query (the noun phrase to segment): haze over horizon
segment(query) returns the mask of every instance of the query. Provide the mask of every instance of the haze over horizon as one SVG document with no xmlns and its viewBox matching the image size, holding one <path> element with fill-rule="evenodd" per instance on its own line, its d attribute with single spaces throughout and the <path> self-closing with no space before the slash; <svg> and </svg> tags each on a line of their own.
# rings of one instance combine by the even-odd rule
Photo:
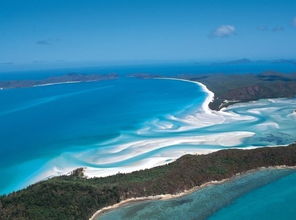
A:
<svg viewBox="0 0 296 220">
<path fill-rule="evenodd" d="M 66 1 L 50 0 L 41 1 L 33 0 L 17 0 L 9 1 L 1 0 L 0 5 L 0 27 L 2 31 L 0 38 L 0 71 L 24 66 L 31 68 L 79 65 L 135 63 L 187 61 L 222 61 L 246 58 L 254 60 L 271 59 L 291 59 L 295 57 L 296 45 L 296 2 L 292 0 L 282 1 L 253 0 L 241 2 L 231 0 L 225 1 L 212 0 L 158 1 L 154 0 L 148 1 L 125 0 L 127 1 L 109 0 Z"/>
</svg>

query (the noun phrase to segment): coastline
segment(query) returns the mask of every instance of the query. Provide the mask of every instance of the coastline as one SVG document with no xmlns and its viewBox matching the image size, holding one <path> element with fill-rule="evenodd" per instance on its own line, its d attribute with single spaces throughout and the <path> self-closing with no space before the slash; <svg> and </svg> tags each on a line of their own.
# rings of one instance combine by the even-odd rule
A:
<svg viewBox="0 0 296 220">
<path fill-rule="evenodd" d="M 39 79 L 33 80 L 35 79 L 27 80 L 8 80 L 0 81 L 0 90 L 12 89 L 23 88 L 40 87 L 56 85 L 63 84 L 69 84 L 76 83 L 91 82 L 116 79 L 118 78 L 118 74 L 100 74 L 102 75 L 94 74 L 89 74 L 71 73 L 67 73 L 69 74 L 53 76 L 43 79 Z"/>
<path fill-rule="evenodd" d="M 102 208 L 95 212 L 89 219 L 90 220 L 96 220 L 105 213 L 116 209 L 124 206 L 125 205 L 132 203 L 144 201 L 159 200 L 167 200 L 175 198 L 178 198 L 192 193 L 202 189 L 208 186 L 214 185 L 218 185 L 226 182 L 231 181 L 240 176 L 242 176 L 250 173 L 254 173 L 262 170 L 271 169 L 296 169 L 296 166 L 291 166 L 282 165 L 278 166 L 275 166 L 261 167 L 253 169 L 247 171 L 234 174 L 232 177 L 223 179 L 218 181 L 210 181 L 200 185 L 201 186 L 196 186 L 188 190 L 186 190 L 176 194 L 166 194 L 151 196 L 143 197 L 139 197 L 126 199 L 117 203 L 113 205 Z"/>
<path fill-rule="evenodd" d="M 293 98 L 296 94 L 296 72 L 288 74 L 279 72 L 268 71 L 254 74 L 245 74 L 243 78 L 239 73 L 228 74 L 222 73 L 213 74 L 209 73 L 201 74 L 183 74 L 174 76 L 171 78 L 178 78 L 199 82 L 206 85 L 211 91 L 215 93 L 215 97 L 209 104 L 209 108 L 214 111 L 224 110 L 222 109 L 237 103 L 244 103 L 263 99 L 286 98 Z M 145 77 L 138 75 L 140 79 Z"/>
<path fill-rule="evenodd" d="M 208 95 L 207 96 L 202 105 L 202 109 L 205 113 L 209 113 L 210 114 L 214 111 L 220 112 L 219 111 L 222 109 L 218 110 L 214 110 L 210 109 L 209 105 L 214 99 L 215 94 L 211 90 L 210 91 L 206 85 L 200 82 L 191 80 L 176 78 L 170 78 L 163 77 L 161 78 L 155 78 L 153 79 L 158 79 L 171 80 L 182 81 L 196 84 L 200 86 L 203 92 L 204 92 Z"/>
<path fill-rule="evenodd" d="M 206 94 L 205 100 L 203 102 L 201 106 L 201 111 L 197 113 L 204 118 L 209 118 L 206 124 L 202 126 L 224 122 L 226 119 L 223 117 L 227 116 L 234 117 L 234 114 L 229 112 L 225 112 L 226 109 L 218 110 L 213 110 L 209 108 L 209 104 L 214 100 L 214 93 L 208 89 L 206 85 L 200 82 L 190 80 L 175 78 L 164 77 L 160 78 L 152 78 L 154 79 L 182 81 L 195 84 L 200 87 L 202 91 Z M 103 173 L 100 169 L 99 173 L 97 173 L 96 169 L 91 168 L 87 168 L 84 173 L 87 178 L 100 177 L 104 177 L 114 175 L 119 172 L 123 174 L 127 174 L 136 171 L 144 169 L 148 169 L 159 166 L 167 164 L 167 159 L 170 159 L 170 163 L 174 161 L 178 158 L 187 153 L 182 153 L 184 154 L 179 155 L 173 159 L 171 157 L 161 158 L 149 158 L 149 161 L 134 164 L 129 166 L 117 167 L 117 169 L 112 168 L 108 168 Z M 172 144 L 176 144 L 182 141 L 182 143 L 193 143 L 200 144 L 205 142 L 209 142 L 214 143 L 219 142 L 219 145 L 224 146 L 233 146 L 241 144 L 242 139 L 250 137 L 255 134 L 251 132 L 244 132 L 240 131 L 238 132 L 231 132 L 231 135 L 226 132 L 222 134 L 218 135 L 214 134 L 213 135 L 201 136 L 200 139 L 194 137 L 190 137 L 184 138 L 179 142 L 177 137 L 177 139 L 166 140 L 167 143 L 172 142 Z M 199 149 L 196 151 L 190 153 L 199 155 L 202 154 L 208 154 L 222 149 Z M 128 148 L 125 146 L 123 147 L 117 147 L 115 152 L 121 151 Z M 188 119 L 183 119 L 188 122 L 192 121 L 191 114 Z M 153 147 L 158 145 L 158 140 L 154 140 Z M 142 143 L 128 143 L 128 145 L 137 145 Z M 193 120 L 193 125 L 195 128 L 197 126 Z M 150 147 L 146 145 L 149 143 L 147 142 L 145 147 L 146 149 Z M 150 148 L 153 150 L 154 148 Z"/>
<path fill-rule="evenodd" d="M 146 169 L 150 169 L 158 166 L 165 165 L 167 158 L 163 159 L 155 158 L 151 158 L 150 157 L 151 161 L 147 163 L 137 163 L 134 165 L 120 168 L 121 171 L 115 170 L 110 170 L 101 174 L 96 174 L 96 170 L 88 167 L 83 174 L 89 178 L 98 177 L 104 177 L 114 175 L 119 172 L 125 174 L 140 170 Z M 208 89 L 206 85 L 200 82 L 189 80 L 177 78 L 164 77 L 160 78 L 161 77 L 157 77 L 152 79 L 154 79 L 182 81 L 195 84 L 199 86 L 204 93 L 206 93 L 206 97 L 201 106 L 201 113 L 208 115 L 225 114 L 222 109 L 221 111 L 211 110 L 208 105 L 214 100 L 214 93 Z M 241 139 L 252 136 L 254 134 L 244 133 L 239 132 L 235 135 L 233 131 L 232 134 L 233 134 L 232 138 L 224 138 L 230 140 L 225 140 L 225 143 L 221 145 L 225 146 L 232 145 L 229 143 L 235 142 L 235 145 L 239 143 Z M 206 154 L 214 152 L 214 150 L 203 149 L 205 150 L 199 150 L 192 154 Z M 195 139 L 190 137 L 185 142 L 191 142 Z M 126 148 L 117 148 L 116 151 L 120 151 Z M 182 155 L 181 155 L 176 158 L 171 160 L 170 163 L 174 161 Z M 172 140 L 175 145 L 179 141 Z M 157 146 L 157 142 L 152 145 Z M 213 125 L 216 122 L 211 122 Z M 205 137 L 203 141 L 207 140 Z M 135 169 L 132 167 L 138 167 Z M 211 136 L 208 138 L 211 139 Z"/>
<path fill-rule="evenodd" d="M 88 82 L 93 82 L 91 81 L 66 81 L 64 82 L 49 83 L 47 83 L 34 85 L 31 87 L 39 87 L 50 86 L 54 85 L 69 84 L 77 83 Z"/>
</svg>

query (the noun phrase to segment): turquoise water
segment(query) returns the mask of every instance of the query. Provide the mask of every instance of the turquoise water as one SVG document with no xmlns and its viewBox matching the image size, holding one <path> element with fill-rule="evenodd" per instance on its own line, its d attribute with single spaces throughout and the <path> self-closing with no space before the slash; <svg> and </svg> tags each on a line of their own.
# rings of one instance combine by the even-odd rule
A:
<svg viewBox="0 0 296 220">
<path fill-rule="evenodd" d="M 291 219 L 291 220 L 295 219 L 296 213 L 295 205 L 296 203 L 296 174 L 295 172 L 290 175 L 286 176 L 254 190 L 240 197 L 228 206 L 220 210 L 211 217 L 210 220 L 242 219 L 252 219 L 271 220 L 284 219 L 286 220 Z"/>
<path fill-rule="evenodd" d="M 170 162 L 185 154 L 192 153 L 207 153 L 221 149 L 258 147 L 290 144 L 296 140 L 296 99 L 270 99 L 234 105 L 222 112 L 211 112 L 207 107 L 207 98 L 211 95 L 199 85 L 193 82 L 167 79 L 150 79 L 145 80 L 124 77 L 124 74 L 142 72 L 172 74 L 181 73 L 232 72 L 259 72 L 272 68 L 287 72 L 295 71 L 295 66 L 279 64 L 261 65 L 254 63 L 249 65 L 168 65 L 103 68 L 84 68 L 70 70 L 74 72 L 97 73 L 119 72 L 121 76 L 118 80 L 83 83 L 55 85 L 40 87 L 4 90 L 0 90 L 0 176 L 0 194 L 6 194 L 23 188 L 31 184 L 56 175 L 66 174 L 78 167 L 84 167 L 88 177 L 109 175 L 152 167 Z M 119 218 L 132 217 L 144 219 L 172 216 L 171 219 L 195 219 L 197 215 L 202 219 L 210 216 L 214 219 L 230 219 L 245 218 L 252 219 L 256 215 L 263 219 L 271 219 L 279 216 L 279 210 L 283 209 L 287 210 L 283 216 L 288 219 L 295 214 L 293 208 L 295 193 L 295 174 L 290 174 L 289 170 L 270 170 L 248 175 L 231 182 L 206 188 L 198 192 L 174 200 L 145 202 L 116 210 L 110 214 Z M 46 71 L 1 73 L 0 80 L 15 79 L 37 79 L 59 74 L 64 74 L 66 70 L 50 70 Z"/>
<path fill-rule="evenodd" d="M 296 140 L 296 116 L 293 112 L 296 108 L 296 99 L 263 100 L 231 106 L 226 112 L 210 112 L 206 107 L 202 107 L 208 95 L 198 84 L 184 81 L 165 79 L 153 79 L 145 80 L 121 77 L 121 79 L 86 83 L 66 84 L 29 88 L 5 90 L 0 90 L 0 138 L 1 142 L 0 153 L 0 173 L 2 177 L 0 184 L 0 194 L 4 194 L 23 188 L 32 183 L 57 175 L 66 174 L 78 167 L 84 167 L 86 176 L 103 176 L 147 168 L 167 163 L 187 153 L 208 153 L 216 150 L 236 147 L 245 148 L 255 146 L 271 146 L 291 143 Z"/>
<path fill-rule="evenodd" d="M 120 136 L 122 132 L 132 132 L 142 126 L 145 121 L 174 112 L 181 112 L 188 106 L 202 102 L 205 96 L 200 89 L 193 84 L 184 83 L 176 81 L 152 80 L 123 79 L 117 80 L 86 83 L 59 85 L 30 88 L 6 90 L 0 91 L 0 136 L 1 143 L 0 152 L 1 157 L 0 164 L 1 175 L 0 188 L 0 194 L 21 188 L 29 183 L 33 183 L 35 177 L 43 173 L 46 177 L 52 175 L 48 170 L 56 169 L 54 174 L 64 167 L 70 167 L 85 166 L 85 162 L 68 155 L 60 155 L 68 152 L 77 153 L 85 150 L 101 148 L 97 145 L 109 139 L 114 139 Z M 59 162 L 55 161 L 54 165 L 49 164 L 52 159 L 62 157 Z"/>
<path fill-rule="evenodd" d="M 98 220 L 133 219 L 133 220 L 148 219 L 164 220 L 169 219 L 196 219 L 200 220 L 205 219 L 215 220 L 232 219 L 295 219 L 296 213 L 295 205 L 296 197 L 296 174 L 295 170 L 285 169 L 280 170 L 274 169 L 268 169 L 246 174 L 229 181 L 220 184 L 208 186 L 191 194 L 174 199 L 166 200 L 149 201 L 134 203 L 125 205 L 119 208 L 106 213 L 99 217 Z"/>
</svg>

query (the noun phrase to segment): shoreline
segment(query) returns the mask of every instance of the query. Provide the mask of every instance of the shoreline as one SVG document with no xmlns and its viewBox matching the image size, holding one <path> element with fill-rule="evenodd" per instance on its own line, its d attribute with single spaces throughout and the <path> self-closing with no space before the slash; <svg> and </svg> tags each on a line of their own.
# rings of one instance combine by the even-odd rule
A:
<svg viewBox="0 0 296 220">
<path fill-rule="evenodd" d="M 21 79 L 16 79 L 0 81 L 0 90 L 14 89 L 23 88 L 27 88 L 42 87 L 55 85 L 66 84 L 80 83 L 89 82 L 93 82 L 105 80 L 110 80 L 117 79 L 119 75 L 110 73 L 101 75 L 95 74 L 89 74 L 71 73 L 67 73 L 69 74 L 59 75 L 53 75 L 53 76 L 42 79 L 31 79 L 27 80 Z"/>
<path fill-rule="evenodd" d="M 209 105 L 212 101 L 213 102 L 215 94 L 211 90 L 210 91 L 206 85 L 200 82 L 191 80 L 184 79 L 178 78 L 170 78 L 163 77 L 161 78 L 155 78 L 153 79 L 158 79 L 171 80 L 182 81 L 196 84 L 200 86 L 203 92 L 205 92 L 207 94 L 206 98 L 202 104 L 202 107 L 201 107 L 204 112 L 207 113 L 211 114 L 214 111 L 220 112 L 223 109 L 218 110 L 214 110 L 210 109 Z"/>
<path fill-rule="evenodd" d="M 181 81 L 187 82 L 188 83 L 192 83 L 196 85 L 204 92 L 206 96 L 202 104 L 198 109 L 201 108 L 201 112 L 198 114 L 207 115 L 211 117 L 220 116 L 224 117 L 226 115 L 232 114 L 224 112 L 225 109 L 217 111 L 218 110 L 213 110 L 209 108 L 209 104 L 214 100 L 214 93 L 208 89 L 206 85 L 200 82 L 190 80 L 175 78 L 164 77 L 162 78 L 152 78 L 155 79 Z M 121 171 L 107 172 L 108 174 L 104 173 L 103 175 L 99 174 L 98 176 L 95 171 L 95 169 L 89 168 L 85 170 L 85 174 L 88 178 L 97 177 L 104 177 L 114 175 L 119 172 L 125 174 L 144 169 L 149 169 L 166 164 L 167 164 L 166 159 L 156 163 L 152 162 L 152 166 L 151 163 L 146 164 L 140 168 L 133 169 L 134 165 L 126 167 L 122 167 Z M 232 135 L 230 139 L 218 144 L 223 146 L 238 145 L 241 140 L 245 138 L 250 137 L 254 135 L 253 133 L 241 132 L 236 133 L 231 131 Z M 213 150 L 204 149 L 206 150 L 199 150 L 199 152 L 193 152 L 193 154 L 208 154 L 221 149 Z M 190 137 L 182 143 L 190 142 L 194 141 L 201 142 L 201 140 L 195 140 Z M 170 163 L 174 161 L 180 157 L 185 154 L 183 154 L 174 159 L 170 158 Z M 211 141 L 211 135 L 208 135 L 208 140 L 206 141 Z M 119 148 L 119 150 L 123 150 L 125 148 Z M 211 122 L 209 123 L 213 124 L 216 122 Z M 157 143 L 153 144 L 157 146 Z M 129 170 L 130 171 L 126 171 L 126 169 Z M 215 136 L 217 135 L 212 135 Z M 212 140 L 215 141 L 217 140 Z"/>
<path fill-rule="evenodd" d="M 116 209 L 128 204 L 135 203 L 143 201 L 162 200 L 167 200 L 181 197 L 192 193 L 200 190 L 206 187 L 213 185 L 217 185 L 234 180 L 236 178 L 250 173 L 254 173 L 262 170 L 273 169 L 296 169 L 296 166 L 292 166 L 280 165 L 281 166 L 277 166 L 261 167 L 234 174 L 233 176 L 218 181 L 214 180 L 205 183 L 198 186 L 196 186 L 188 190 L 186 190 L 176 194 L 164 194 L 152 196 L 131 198 L 123 200 L 118 203 L 105 207 L 102 208 L 95 212 L 89 219 L 90 220 L 95 220 L 101 216 L 105 213 Z"/>
<path fill-rule="evenodd" d="M 31 86 L 33 87 L 42 87 L 55 85 L 68 84 L 78 83 L 87 82 L 92 82 L 90 81 L 67 81 L 63 82 L 50 83 L 38 84 Z"/>
<path fill-rule="evenodd" d="M 287 146 L 246 150 L 228 149 L 205 155 L 185 155 L 173 163 L 148 170 L 143 170 L 124 175 L 120 174 L 104 178 L 96 178 L 89 180 L 83 177 L 80 169 L 75 171 L 69 176 L 63 176 L 52 178 L 42 182 L 33 185 L 25 189 L 0 198 L 1 205 L 2 203 L 0 218 L 6 219 L 11 218 L 40 219 L 40 212 L 44 218 L 49 219 L 53 218 L 60 219 L 64 219 L 65 217 L 79 219 L 89 219 L 93 220 L 98 217 L 100 213 L 117 207 L 128 202 L 135 202 L 150 199 L 168 199 L 184 195 L 211 184 L 215 184 L 223 182 L 242 174 L 266 168 L 292 168 L 296 167 L 296 143 L 286 147 Z M 295 170 L 283 169 L 286 174 L 295 173 Z M 270 169 L 267 173 L 282 172 Z M 41 201 L 39 195 L 42 195 L 43 199 Z M 47 201 L 53 201 L 50 205 Z"/>
</svg>

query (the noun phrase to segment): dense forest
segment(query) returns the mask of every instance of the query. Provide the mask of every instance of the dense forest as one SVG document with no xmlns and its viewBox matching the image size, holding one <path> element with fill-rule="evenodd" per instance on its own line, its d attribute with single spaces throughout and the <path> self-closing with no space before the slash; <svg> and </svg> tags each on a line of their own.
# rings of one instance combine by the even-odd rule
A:
<svg viewBox="0 0 296 220">
<path fill-rule="evenodd" d="M 112 205 L 128 198 L 165 194 L 175 194 L 192 188 L 213 180 L 221 180 L 232 176 L 238 173 L 261 167 L 281 165 L 296 166 L 296 144 L 284 147 L 267 147 L 248 150 L 232 149 L 219 151 L 205 155 L 186 155 L 169 164 L 149 169 L 134 172 L 127 174 L 119 174 L 107 177 L 86 179 L 83 175 L 83 169 L 76 169 L 71 175 L 55 177 L 35 184 L 30 186 L 25 189 L 0 197 L 0 219 L 10 220 L 25 219 L 35 220 L 50 219 L 89 219 L 97 210 L 106 206 Z"/>
</svg>

